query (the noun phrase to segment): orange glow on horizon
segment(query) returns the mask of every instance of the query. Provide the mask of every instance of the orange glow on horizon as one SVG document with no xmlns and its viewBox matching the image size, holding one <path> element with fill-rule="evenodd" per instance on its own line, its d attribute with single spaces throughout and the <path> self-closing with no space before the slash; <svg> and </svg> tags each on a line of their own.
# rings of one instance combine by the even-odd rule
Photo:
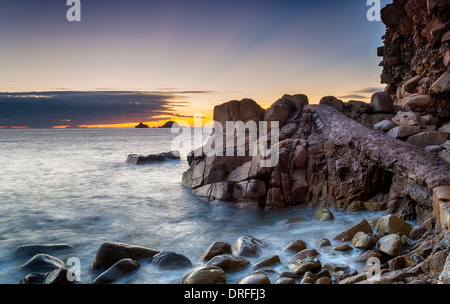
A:
<svg viewBox="0 0 450 304">
<path fill-rule="evenodd" d="M 0 129 L 29 129 L 29 127 L 27 126 L 0 126 Z"/>
</svg>

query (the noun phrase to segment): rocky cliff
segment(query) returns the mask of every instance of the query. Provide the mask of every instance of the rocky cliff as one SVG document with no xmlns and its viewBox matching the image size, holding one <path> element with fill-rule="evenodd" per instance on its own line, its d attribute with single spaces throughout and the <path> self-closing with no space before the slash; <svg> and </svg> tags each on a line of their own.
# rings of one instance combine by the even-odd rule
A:
<svg viewBox="0 0 450 304">
<path fill-rule="evenodd" d="M 392 4 L 386 6 L 381 12 L 381 17 L 388 30 L 383 37 L 385 45 L 378 49 L 378 55 L 384 57 L 380 64 L 384 68 L 381 77 L 382 83 L 387 84 L 386 90 L 392 97 L 396 105 L 426 114 L 431 114 L 438 119 L 438 124 L 450 117 L 449 95 L 450 91 L 450 25 L 449 21 L 450 11 L 450 2 L 446 0 L 394 0 Z"/>
</svg>

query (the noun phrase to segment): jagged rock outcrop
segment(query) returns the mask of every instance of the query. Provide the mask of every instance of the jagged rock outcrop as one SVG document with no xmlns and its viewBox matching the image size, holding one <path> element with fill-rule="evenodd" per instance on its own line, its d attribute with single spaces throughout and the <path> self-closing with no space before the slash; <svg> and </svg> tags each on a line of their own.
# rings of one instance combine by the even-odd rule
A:
<svg viewBox="0 0 450 304">
<path fill-rule="evenodd" d="M 189 158 L 190 167 L 183 177 L 183 182 L 193 189 L 194 193 L 208 201 L 229 201 L 246 208 L 263 207 L 267 209 L 275 209 L 304 204 L 316 207 L 327 207 L 346 211 L 352 203 L 369 201 L 374 197 L 379 201 L 387 204 L 389 212 L 394 213 L 405 219 L 418 218 L 421 222 L 432 216 L 433 206 L 432 194 L 435 187 L 450 185 L 450 166 L 423 149 L 390 137 L 383 133 L 364 126 L 349 117 L 354 103 L 340 103 L 332 98 L 326 98 L 327 102 L 320 105 L 291 104 L 289 97 L 285 96 L 276 102 L 275 106 L 290 104 L 291 115 L 280 122 L 279 142 L 275 144 L 278 150 L 279 162 L 273 167 L 261 167 L 262 156 L 260 152 L 255 156 L 225 156 L 205 155 Z M 366 116 L 370 120 L 372 115 L 369 107 Z M 215 133 L 212 137 L 222 137 L 226 135 Z M 231 105 L 223 104 L 219 109 L 226 108 Z M 338 105 L 337 109 L 326 104 Z M 255 143 L 270 136 L 259 138 Z M 265 113 L 257 118 L 268 116 Z M 245 140 L 249 143 L 249 135 Z M 246 145 L 248 153 L 250 145 Z M 241 102 L 249 103 L 248 99 Z M 232 118 L 237 121 L 239 116 Z"/>
<path fill-rule="evenodd" d="M 285 95 L 266 110 L 261 109 L 253 100 L 234 101 L 215 107 L 214 119 L 219 122 L 254 121 L 259 128 L 253 132 L 257 139 L 249 135 L 234 152 L 244 147 L 245 154 L 230 154 L 226 156 L 217 156 L 197 151 L 188 157 L 190 167 L 183 177 L 183 182 L 193 189 L 194 193 L 208 201 L 230 201 L 241 207 L 275 209 L 304 204 L 311 206 L 332 208 L 342 210 L 355 210 L 365 207 L 386 208 L 388 214 L 395 214 L 403 219 L 416 219 L 421 223 L 435 215 L 443 227 L 450 227 L 450 44 L 450 3 L 445 0 L 395 0 L 381 11 L 382 20 L 388 28 L 383 38 L 385 45 L 378 49 L 378 56 L 383 56 L 381 82 L 387 84 L 385 91 L 374 93 L 370 104 L 353 100 L 346 103 L 333 96 L 322 97 L 318 105 L 309 105 L 306 95 Z M 277 150 L 278 160 L 274 166 L 263 166 L 265 157 L 260 151 L 255 155 L 249 155 L 250 148 L 268 141 L 270 148 Z M 279 122 L 279 141 L 271 142 L 273 133 L 269 125 L 268 134 L 261 133 L 259 122 Z M 216 132 L 209 139 L 221 144 L 223 149 L 230 143 L 237 143 L 237 139 L 224 139 L 224 133 Z"/>
</svg>

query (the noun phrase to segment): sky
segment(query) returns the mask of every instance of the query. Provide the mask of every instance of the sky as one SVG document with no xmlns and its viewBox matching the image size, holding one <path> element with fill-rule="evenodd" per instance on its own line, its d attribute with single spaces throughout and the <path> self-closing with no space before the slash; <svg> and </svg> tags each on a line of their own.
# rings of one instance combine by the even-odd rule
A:
<svg viewBox="0 0 450 304">
<path fill-rule="evenodd" d="M 81 0 L 81 22 L 68 22 L 66 15 L 70 8 L 64 0 L 0 0 L 0 126 L 41 128 L 62 127 L 131 127 L 142 121 L 154 126 L 163 124 L 167 120 L 190 120 L 197 113 L 202 113 L 204 118 L 211 117 L 214 106 L 231 100 L 252 98 L 266 109 L 284 94 L 306 94 L 312 104 L 318 103 L 321 97 L 331 95 L 338 97 L 345 101 L 352 99 L 368 101 L 373 92 L 384 89 L 380 82 L 381 67 L 375 50 L 381 45 L 385 27 L 381 22 L 369 22 L 366 16 L 369 7 L 365 0 L 328 1 L 196 0 Z M 382 8 L 392 1 L 381 1 Z"/>
</svg>

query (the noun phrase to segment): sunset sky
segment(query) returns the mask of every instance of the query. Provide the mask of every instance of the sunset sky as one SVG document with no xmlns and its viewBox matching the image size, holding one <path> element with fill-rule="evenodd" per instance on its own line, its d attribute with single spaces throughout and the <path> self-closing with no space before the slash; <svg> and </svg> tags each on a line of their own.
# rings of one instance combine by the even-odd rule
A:
<svg viewBox="0 0 450 304">
<path fill-rule="evenodd" d="M 381 22 L 369 22 L 366 17 L 368 7 L 365 0 L 326 1 L 199 0 L 172 1 L 168 0 L 81 0 L 81 22 L 68 22 L 66 0 L 2 0 L 0 6 L 0 126 L 27 126 L 35 128 L 45 128 L 57 126 L 115 126 L 129 127 L 141 121 L 159 126 L 168 120 L 190 120 L 194 113 L 203 113 L 203 117 L 211 117 L 213 106 L 234 99 L 252 98 L 266 108 L 284 94 L 307 94 L 311 103 L 317 103 L 322 96 L 333 95 L 345 100 L 356 99 L 367 101 L 373 92 L 383 88 L 379 79 L 381 71 L 375 49 L 382 44 L 381 38 L 386 28 Z M 381 1 L 382 8 L 392 1 Z"/>
</svg>

